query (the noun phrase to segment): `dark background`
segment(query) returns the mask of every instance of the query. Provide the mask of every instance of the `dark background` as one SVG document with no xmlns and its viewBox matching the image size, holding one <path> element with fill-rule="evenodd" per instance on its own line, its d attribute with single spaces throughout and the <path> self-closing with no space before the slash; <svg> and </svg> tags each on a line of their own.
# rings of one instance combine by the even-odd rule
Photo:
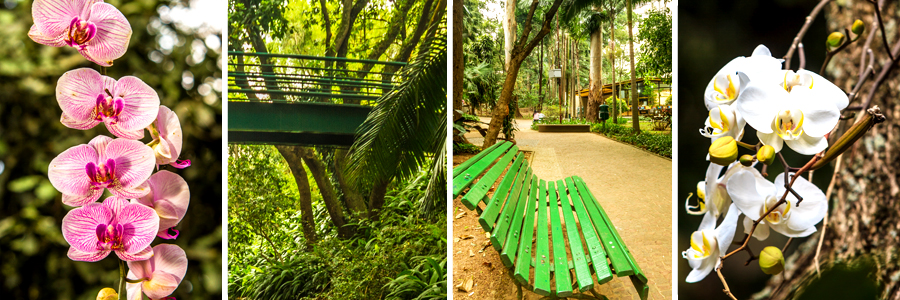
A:
<svg viewBox="0 0 900 300">
<path fill-rule="evenodd" d="M 84 131 L 66 128 L 59 122 L 61 111 L 54 95 L 57 79 L 67 70 L 84 67 L 98 69 L 97 65 L 86 60 L 72 47 L 57 48 L 36 44 L 26 35 L 32 23 L 30 1 L 7 0 L 0 4 L 0 64 L 0 299 L 95 299 L 99 290 L 104 287 L 118 288 L 118 260 L 114 254 L 96 263 L 71 261 L 66 255 L 69 246 L 61 235 L 61 220 L 71 208 L 61 203 L 60 195 L 47 180 L 47 170 L 50 160 L 69 147 L 86 143 L 97 135 L 111 135 L 103 125 Z M 129 19 L 133 32 L 128 51 L 106 73 L 116 79 L 128 75 L 138 76 L 159 93 L 162 104 L 174 110 L 180 119 L 184 136 L 181 159 L 190 159 L 194 165 L 184 170 L 162 167 L 180 175 L 190 184 L 191 200 L 187 214 L 177 228 L 182 234 L 175 240 L 156 239 L 152 244 L 173 243 L 185 249 L 190 264 L 184 280 L 172 296 L 182 299 L 220 299 L 222 286 L 221 225 L 222 221 L 221 168 L 221 31 L 208 26 L 190 27 L 180 15 L 169 13 L 190 5 L 190 1 L 146 0 L 112 0 L 107 2 L 117 7 Z M 151 141 L 149 134 L 145 132 L 144 143 Z"/>
<path fill-rule="evenodd" d="M 683 281 L 691 270 L 686 259 L 681 258 L 681 252 L 690 247 L 689 236 L 699 226 L 702 216 L 688 215 L 684 209 L 684 200 L 689 193 L 696 193 L 696 183 L 703 180 L 709 163 L 705 158 L 710 142 L 698 132 L 708 115 L 703 99 L 703 92 L 710 80 L 721 67 L 738 56 L 749 56 L 758 44 L 767 45 L 775 58 L 783 58 L 808 15 L 818 2 L 814 0 L 746 1 L 681 1 L 677 9 L 678 17 L 678 111 L 677 116 L 678 130 L 678 170 L 676 180 L 678 191 L 675 198 L 678 211 L 677 279 L 680 299 L 729 299 L 723 292 L 722 283 L 714 272 L 698 283 L 688 284 Z M 723 273 L 737 299 L 748 299 L 752 294 L 760 291 L 770 276 L 761 272 L 757 260 L 745 267 L 748 256 L 746 252 L 737 254 L 725 261 Z M 826 31 L 824 15 L 828 10 L 824 9 L 814 20 L 803 41 L 806 51 L 806 68 L 817 73 L 824 59 Z M 750 245 L 756 254 L 765 246 L 783 247 L 788 239 L 772 230 L 770 237 L 762 242 L 752 239 Z M 815 172 L 814 183 L 825 192 L 832 170 L 824 168 Z M 785 145 L 782 151 L 790 164 L 798 167 L 811 157 L 796 154 Z M 747 124 L 742 141 L 753 144 L 759 142 L 755 131 Z M 794 240 L 785 253 L 786 258 L 802 241 L 817 237 L 818 231 L 813 236 Z M 784 170 L 780 164 L 774 164 L 768 169 L 769 181 Z M 743 241 L 744 233 L 741 219 L 734 241 Z M 796 70 L 800 58 L 795 51 L 791 68 Z M 742 148 L 740 154 L 751 154 Z"/>
</svg>

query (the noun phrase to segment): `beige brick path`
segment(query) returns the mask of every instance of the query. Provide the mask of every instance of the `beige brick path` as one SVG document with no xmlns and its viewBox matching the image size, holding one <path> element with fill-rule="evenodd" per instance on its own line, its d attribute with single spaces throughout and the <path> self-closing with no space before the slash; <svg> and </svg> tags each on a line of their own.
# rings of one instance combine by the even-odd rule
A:
<svg viewBox="0 0 900 300">
<path fill-rule="evenodd" d="M 519 120 L 516 139 L 521 150 L 534 152 L 531 161 L 534 174 L 545 180 L 555 180 L 574 175 L 581 177 L 610 217 L 638 263 L 649 279 L 650 287 L 650 299 L 672 299 L 671 277 L 672 273 L 672 161 L 594 133 L 541 133 L 530 130 L 531 120 Z M 516 288 L 499 261 L 498 255 L 491 247 L 471 258 L 467 249 L 484 239 L 483 232 L 477 225 L 477 214 L 468 211 L 465 217 L 454 220 L 454 237 L 473 235 L 477 239 L 454 243 L 454 285 L 471 276 L 492 278 L 490 282 L 475 282 L 480 286 L 472 296 L 458 291 L 454 291 L 454 299 L 515 299 Z M 594 289 L 610 299 L 639 299 L 628 277 L 621 277 Z M 476 145 L 482 143 L 481 136 L 476 133 L 466 136 Z M 456 198 L 454 204 L 454 214 L 465 210 Z M 539 299 L 539 295 L 526 291 L 525 299 Z M 479 260 L 477 264 L 466 260 Z M 488 268 L 486 262 L 495 267 Z"/>
</svg>

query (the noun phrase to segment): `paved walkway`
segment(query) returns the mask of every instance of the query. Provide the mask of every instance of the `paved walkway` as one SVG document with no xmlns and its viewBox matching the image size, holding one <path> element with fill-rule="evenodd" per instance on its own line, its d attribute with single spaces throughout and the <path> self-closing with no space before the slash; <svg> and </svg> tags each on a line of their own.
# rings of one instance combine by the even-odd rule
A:
<svg viewBox="0 0 900 300">
<path fill-rule="evenodd" d="M 647 275 L 650 285 L 650 299 L 670 299 L 672 292 L 671 282 L 672 266 L 672 161 L 594 133 L 541 133 L 530 129 L 531 120 L 519 120 L 516 141 L 521 150 L 534 152 L 530 160 L 535 174 L 544 180 L 555 180 L 574 175 L 581 176 L 612 220 L 621 236 L 632 252 L 638 264 Z M 465 225 L 471 222 L 477 223 L 477 215 L 469 211 L 463 218 L 454 220 L 454 238 L 472 234 L 477 239 L 460 241 L 454 245 L 454 276 L 455 284 L 477 273 L 505 273 L 499 260 L 490 247 L 484 251 L 492 255 L 480 253 L 473 257 L 466 250 L 470 244 L 477 244 L 485 238 L 480 226 Z M 508 299 L 508 295 L 515 296 L 515 286 L 507 274 L 492 277 L 503 282 L 485 282 L 478 296 L 455 291 L 454 299 L 483 299 L 488 294 L 495 298 Z M 594 289 L 612 299 L 639 299 L 628 277 L 619 277 Z M 473 144 L 480 145 L 483 139 L 475 132 L 466 135 Z M 488 271 L 478 269 L 480 264 L 497 266 Z M 539 299 L 537 294 L 526 292 L 526 299 Z M 476 264 L 468 261 L 472 259 L 491 260 Z M 455 199 L 453 208 L 462 208 L 459 200 Z"/>
</svg>

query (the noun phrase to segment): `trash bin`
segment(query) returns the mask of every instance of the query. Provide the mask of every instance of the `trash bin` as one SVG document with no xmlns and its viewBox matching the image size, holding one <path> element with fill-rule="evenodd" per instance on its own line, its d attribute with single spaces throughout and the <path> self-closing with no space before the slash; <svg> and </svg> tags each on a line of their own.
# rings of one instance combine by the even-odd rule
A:
<svg viewBox="0 0 900 300">
<path fill-rule="evenodd" d="M 609 106 L 605 104 L 603 104 L 599 106 L 599 117 L 602 122 L 605 122 L 608 118 L 609 120 Z"/>
</svg>

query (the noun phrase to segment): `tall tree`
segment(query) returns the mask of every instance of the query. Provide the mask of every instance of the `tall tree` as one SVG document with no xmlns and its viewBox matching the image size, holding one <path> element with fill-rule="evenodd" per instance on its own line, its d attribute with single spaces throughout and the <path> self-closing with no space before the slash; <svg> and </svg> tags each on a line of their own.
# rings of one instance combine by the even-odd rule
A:
<svg viewBox="0 0 900 300">
<path fill-rule="evenodd" d="M 639 102 L 637 95 L 637 88 L 635 72 L 634 51 L 633 34 L 632 29 L 633 25 L 632 14 L 632 0 L 626 0 L 627 4 L 627 23 L 629 38 L 629 48 L 630 70 L 630 90 L 631 94 L 630 96 L 631 100 L 632 126 L 634 131 L 636 132 L 640 131 L 639 114 L 638 106 Z"/>
<path fill-rule="evenodd" d="M 492 117 L 489 127 L 485 137 L 483 147 L 486 148 L 494 144 L 499 133 L 502 127 L 503 120 L 509 113 L 509 101 L 511 100 L 519 70 L 523 61 L 530 55 L 532 51 L 537 45 L 551 30 L 551 23 L 563 0 L 554 0 L 545 14 L 540 30 L 532 37 L 532 24 L 534 16 L 540 2 L 539 0 L 533 0 L 525 19 L 525 23 L 522 32 L 518 37 L 512 52 L 511 59 L 502 88 L 500 96 L 493 110 Z"/>
</svg>

